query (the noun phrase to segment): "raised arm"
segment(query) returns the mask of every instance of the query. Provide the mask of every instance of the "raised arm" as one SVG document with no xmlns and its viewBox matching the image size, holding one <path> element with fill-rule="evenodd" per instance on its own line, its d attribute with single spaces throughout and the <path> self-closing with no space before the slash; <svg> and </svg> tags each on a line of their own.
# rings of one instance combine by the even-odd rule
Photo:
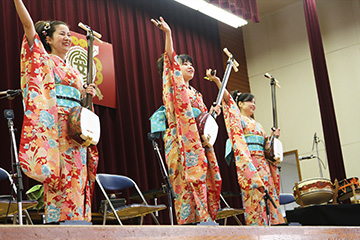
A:
<svg viewBox="0 0 360 240">
<path fill-rule="evenodd" d="M 22 23 L 27 40 L 28 40 L 29 46 L 32 46 L 34 41 L 36 31 L 35 28 L 33 21 L 23 2 L 20 0 L 14 0 L 15 7 L 18 15 Z"/>
<path fill-rule="evenodd" d="M 160 20 L 155 19 L 151 19 L 151 23 L 152 22 L 160 29 L 165 32 L 165 50 L 169 57 L 170 62 L 172 63 L 172 58 L 174 50 L 173 47 L 173 43 L 171 34 L 171 30 L 169 26 L 164 20 L 161 16 L 160 18 L 159 18 Z"/>
<path fill-rule="evenodd" d="M 216 76 L 216 70 L 214 70 L 214 74 L 212 74 L 212 69 L 208 69 L 206 70 L 206 74 L 207 78 L 206 79 L 215 83 L 219 89 L 220 90 L 221 86 L 221 82 L 219 78 L 219 77 Z M 229 92 L 225 89 L 223 97 L 223 99 L 228 106 L 229 103 Z"/>
</svg>

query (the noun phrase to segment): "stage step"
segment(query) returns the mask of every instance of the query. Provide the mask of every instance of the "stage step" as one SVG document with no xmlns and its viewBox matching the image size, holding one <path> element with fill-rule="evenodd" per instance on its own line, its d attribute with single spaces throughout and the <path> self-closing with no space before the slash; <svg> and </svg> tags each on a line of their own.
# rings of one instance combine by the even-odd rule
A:
<svg viewBox="0 0 360 240">
<path fill-rule="evenodd" d="M 0 239 L 5 240 L 15 240 L 23 239 L 27 240 L 34 239 L 72 239 L 76 240 L 109 239 L 125 239 L 132 240 L 136 239 L 143 240 L 173 240 L 178 239 L 195 240 L 216 239 L 220 240 L 237 239 L 245 239 L 249 240 L 262 239 L 289 239 L 293 240 L 302 239 L 360 239 L 360 227 L 319 227 L 297 226 L 279 226 L 263 227 L 241 226 L 172 226 L 165 225 L 161 226 L 154 226 L 150 225 L 142 226 L 100 226 L 96 225 L 90 226 L 67 226 L 61 225 L 53 226 L 26 225 L 22 226 L 16 225 L 0 225 Z"/>
</svg>

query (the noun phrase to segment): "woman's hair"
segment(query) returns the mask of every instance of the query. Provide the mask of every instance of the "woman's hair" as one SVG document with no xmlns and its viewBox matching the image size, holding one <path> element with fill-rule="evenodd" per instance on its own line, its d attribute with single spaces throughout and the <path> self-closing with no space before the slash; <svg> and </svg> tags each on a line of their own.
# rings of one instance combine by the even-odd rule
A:
<svg viewBox="0 0 360 240">
<path fill-rule="evenodd" d="M 230 93 L 232 97 L 238 106 L 239 101 L 240 102 L 252 101 L 254 99 L 254 95 L 250 93 L 241 93 L 239 90 L 235 90 Z"/>
<path fill-rule="evenodd" d="M 159 74 L 162 79 L 163 73 L 164 56 L 164 52 L 159 58 L 156 63 Z M 189 63 L 193 64 L 193 60 L 190 55 L 184 54 L 180 54 L 182 55 L 178 55 L 178 58 L 180 62 L 180 64 L 182 64 L 186 62 L 191 62 Z"/>
<path fill-rule="evenodd" d="M 164 56 L 164 52 L 159 58 L 156 63 L 159 75 L 160 75 L 160 76 L 162 80 L 163 74 L 163 70 Z"/>
<path fill-rule="evenodd" d="M 59 21 L 39 21 L 35 23 L 35 29 L 40 38 L 41 41 L 45 48 L 48 52 L 51 52 L 51 48 L 49 44 L 47 42 L 46 37 L 48 36 L 52 38 L 57 26 L 60 25 L 64 25 L 68 26 L 65 22 Z"/>
<path fill-rule="evenodd" d="M 180 54 L 182 55 L 178 55 L 178 58 L 180 62 L 180 64 L 182 64 L 186 62 L 190 62 L 193 66 L 193 59 L 191 58 L 192 57 L 186 54 Z"/>
</svg>

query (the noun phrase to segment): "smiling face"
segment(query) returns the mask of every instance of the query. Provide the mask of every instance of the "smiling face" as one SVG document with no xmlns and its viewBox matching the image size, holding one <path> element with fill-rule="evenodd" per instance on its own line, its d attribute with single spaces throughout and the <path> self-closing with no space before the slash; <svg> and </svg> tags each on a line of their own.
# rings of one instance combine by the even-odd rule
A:
<svg viewBox="0 0 360 240">
<path fill-rule="evenodd" d="M 191 62 L 187 61 L 185 62 L 180 65 L 181 71 L 182 74 L 185 82 L 189 82 L 194 76 L 195 70 Z"/>
<path fill-rule="evenodd" d="M 60 24 L 62 25 L 56 25 L 56 29 L 52 37 L 47 36 L 47 41 L 51 48 L 51 54 L 53 54 L 58 56 L 63 59 L 64 59 L 66 54 L 70 48 L 71 46 L 71 34 L 69 29 L 67 25 Z"/>
<path fill-rule="evenodd" d="M 247 101 L 241 102 L 240 100 L 238 104 L 242 115 L 249 117 L 254 114 L 254 112 L 256 108 L 255 100 L 254 97 L 251 101 Z"/>
</svg>

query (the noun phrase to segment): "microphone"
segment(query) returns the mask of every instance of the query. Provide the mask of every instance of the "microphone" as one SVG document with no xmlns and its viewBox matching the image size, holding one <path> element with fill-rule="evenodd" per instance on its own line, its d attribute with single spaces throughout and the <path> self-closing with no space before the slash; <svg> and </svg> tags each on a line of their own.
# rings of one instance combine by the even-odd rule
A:
<svg viewBox="0 0 360 240">
<path fill-rule="evenodd" d="M 9 119 L 8 120 L 14 119 L 14 113 L 12 109 L 5 109 L 4 111 L 4 115 L 5 119 Z"/>
<path fill-rule="evenodd" d="M 316 131 L 314 134 L 314 142 L 317 143 L 319 142 L 319 136 L 318 138 Z"/>
<path fill-rule="evenodd" d="M 148 138 L 150 141 L 154 141 L 158 138 L 155 133 L 153 133 L 149 132 L 148 134 Z"/>
<path fill-rule="evenodd" d="M 312 154 L 308 156 L 299 157 L 299 160 L 302 160 L 315 158 L 317 157 L 315 156 Z"/>
<path fill-rule="evenodd" d="M 22 91 L 21 89 L 15 89 L 17 90 L 12 90 L 0 91 L 0 95 L 6 95 L 6 96 L 9 100 L 13 100 L 15 97 L 15 96 L 19 95 Z"/>
<path fill-rule="evenodd" d="M 265 189 L 264 192 L 265 192 L 265 196 L 264 196 L 266 201 L 266 199 L 269 199 L 270 200 L 274 208 L 278 208 L 277 207 L 274 201 L 268 192 L 269 191 Z"/>
<path fill-rule="evenodd" d="M 0 91 L 0 95 L 14 95 L 14 94 L 16 95 L 22 92 L 22 90 L 20 89 L 15 89 L 17 90 L 12 90 Z"/>
</svg>

